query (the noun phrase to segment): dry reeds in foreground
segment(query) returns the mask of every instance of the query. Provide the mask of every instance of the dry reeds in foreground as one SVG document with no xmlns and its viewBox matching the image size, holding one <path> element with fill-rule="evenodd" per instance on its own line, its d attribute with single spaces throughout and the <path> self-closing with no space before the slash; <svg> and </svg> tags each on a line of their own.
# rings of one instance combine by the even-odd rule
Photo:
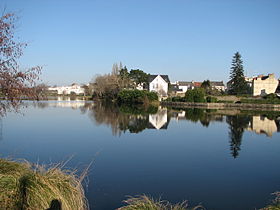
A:
<svg viewBox="0 0 280 210">
<path fill-rule="evenodd" d="M 201 206 L 201 205 L 193 207 L 189 207 L 186 201 L 172 205 L 167 201 L 160 200 L 155 200 L 145 195 L 140 195 L 142 196 L 131 197 L 124 201 L 125 204 L 126 202 L 126 206 L 119 208 L 119 210 L 196 210 L 200 209 L 201 210 L 205 208 Z"/>
<path fill-rule="evenodd" d="M 273 203 L 269 205 L 264 208 L 260 209 L 261 210 L 280 210 L 280 192 L 275 192 L 271 194 L 275 196 L 275 199 L 271 202 Z"/>
<path fill-rule="evenodd" d="M 56 165 L 46 169 L 45 167 L 37 165 L 34 166 L 27 162 L 18 162 L 2 159 L 0 159 L 0 209 L 21 209 L 28 210 L 47 209 L 51 207 L 51 205 L 59 205 L 64 210 L 84 210 L 88 209 L 88 205 L 81 182 L 82 180 L 74 172 L 61 169 L 61 164 Z"/>
</svg>

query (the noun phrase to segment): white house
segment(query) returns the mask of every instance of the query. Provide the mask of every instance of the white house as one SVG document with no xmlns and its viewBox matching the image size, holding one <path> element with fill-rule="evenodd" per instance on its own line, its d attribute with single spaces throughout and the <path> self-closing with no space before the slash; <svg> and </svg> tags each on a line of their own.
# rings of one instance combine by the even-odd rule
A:
<svg viewBox="0 0 280 210">
<path fill-rule="evenodd" d="M 253 81 L 252 85 L 253 89 L 253 96 L 257 96 L 261 95 L 261 96 L 272 93 L 275 93 L 279 84 L 279 81 L 276 79 L 274 74 L 268 74 L 268 76 L 259 75 L 259 76 L 254 78 Z"/>
<path fill-rule="evenodd" d="M 194 85 L 193 87 L 193 82 L 179 81 L 177 82 L 176 82 L 178 86 L 178 88 L 182 91 L 177 92 L 180 93 L 184 93 L 188 91 L 186 90 L 193 89 Z"/>
<path fill-rule="evenodd" d="M 57 91 L 57 94 L 62 95 L 68 95 L 72 93 L 74 93 L 78 95 L 86 93 L 85 92 L 84 88 L 83 88 L 79 85 L 74 83 L 70 86 L 51 87 L 47 89 L 50 91 Z"/>
<path fill-rule="evenodd" d="M 159 96 L 160 97 L 166 97 L 168 93 L 168 86 L 170 82 L 168 75 L 149 75 L 148 82 L 149 80 L 149 91 L 151 91 L 156 92 Z"/>
</svg>

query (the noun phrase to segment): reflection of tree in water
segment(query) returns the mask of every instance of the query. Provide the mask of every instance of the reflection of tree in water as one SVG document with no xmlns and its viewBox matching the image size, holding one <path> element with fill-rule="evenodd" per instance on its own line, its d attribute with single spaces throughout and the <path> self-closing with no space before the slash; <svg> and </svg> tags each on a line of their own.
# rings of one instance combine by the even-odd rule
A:
<svg viewBox="0 0 280 210">
<path fill-rule="evenodd" d="M 129 132 L 134 133 L 138 133 L 142 131 L 147 128 L 149 121 L 149 113 L 153 113 L 157 111 L 157 108 L 153 107 L 146 107 L 142 106 L 138 107 L 126 106 L 118 106 L 114 104 L 110 103 L 95 103 L 91 109 L 89 109 L 89 115 L 92 120 L 98 125 L 105 124 L 111 127 L 112 133 L 114 135 L 120 135 L 128 130 Z"/>
<path fill-rule="evenodd" d="M 279 116 L 279 120 L 275 120 L 275 121 L 277 128 L 277 132 L 280 132 L 280 118 Z"/>
<path fill-rule="evenodd" d="M 237 158 L 241 149 L 241 146 L 243 134 L 244 131 L 248 126 L 252 119 L 252 117 L 250 116 L 237 115 L 235 116 L 227 116 L 226 121 L 229 125 L 229 129 L 230 129 L 229 133 L 230 143 L 230 147 L 231 153 L 234 158 Z"/>
<path fill-rule="evenodd" d="M 186 119 L 192 121 L 192 122 L 196 122 L 200 121 L 200 122 L 203 126 L 207 127 L 209 126 L 211 121 L 223 121 L 223 116 L 215 114 L 212 114 L 217 110 L 208 110 L 196 108 L 190 108 L 185 110 L 186 113 L 185 114 Z"/>
</svg>

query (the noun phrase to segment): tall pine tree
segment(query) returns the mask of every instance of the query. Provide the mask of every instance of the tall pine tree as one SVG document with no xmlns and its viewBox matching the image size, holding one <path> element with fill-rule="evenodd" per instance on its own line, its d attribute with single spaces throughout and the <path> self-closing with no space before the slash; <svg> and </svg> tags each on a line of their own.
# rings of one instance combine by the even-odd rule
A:
<svg viewBox="0 0 280 210">
<path fill-rule="evenodd" d="M 230 83 L 228 92 L 231 94 L 235 95 L 242 94 L 248 94 L 249 92 L 249 86 L 245 80 L 243 65 L 243 60 L 242 62 L 241 56 L 239 52 L 236 52 L 233 57 L 232 61 L 232 65 L 230 75 Z"/>
</svg>

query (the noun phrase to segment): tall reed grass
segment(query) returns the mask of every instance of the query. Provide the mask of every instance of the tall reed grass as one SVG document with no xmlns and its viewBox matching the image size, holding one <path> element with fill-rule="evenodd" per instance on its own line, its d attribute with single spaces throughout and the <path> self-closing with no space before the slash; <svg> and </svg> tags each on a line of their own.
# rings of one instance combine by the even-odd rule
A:
<svg viewBox="0 0 280 210">
<path fill-rule="evenodd" d="M 85 197 L 84 190 L 81 183 L 84 176 L 78 177 L 75 171 L 62 170 L 62 164 L 54 165 L 50 167 L 46 167 L 38 165 L 34 165 L 26 161 L 18 162 L 4 159 L 0 159 L 0 209 L 13 210 L 19 209 L 23 210 L 52 209 L 49 207 L 57 206 L 57 209 L 70 210 L 84 210 L 88 209 L 88 203 Z"/>
</svg>

